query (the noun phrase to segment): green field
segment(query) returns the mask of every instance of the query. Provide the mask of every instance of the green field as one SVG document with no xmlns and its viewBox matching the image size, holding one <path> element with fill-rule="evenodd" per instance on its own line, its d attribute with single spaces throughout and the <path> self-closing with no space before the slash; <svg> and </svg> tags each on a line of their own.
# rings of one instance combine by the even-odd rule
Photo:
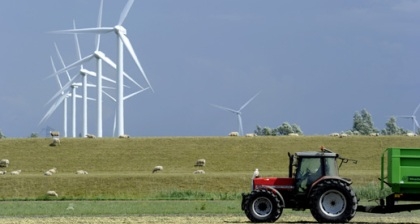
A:
<svg viewBox="0 0 420 224">
<path fill-rule="evenodd" d="M 258 167 L 262 176 L 286 176 L 288 167 L 287 152 L 317 150 L 323 145 L 345 157 L 358 160 L 357 164 L 347 163 L 342 166 L 340 172 L 342 176 L 351 178 L 355 189 L 378 183 L 377 179 L 380 174 L 380 157 L 383 150 L 388 147 L 403 147 L 420 148 L 420 139 L 415 137 L 397 136 L 353 136 L 345 138 L 322 136 L 293 137 L 288 136 L 258 137 L 253 138 L 239 137 L 175 137 L 118 139 L 112 138 L 80 139 L 62 138 L 60 146 L 50 147 L 51 138 L 0 139 L 0 159 L 10 159 L 10 166 L 1 170 L 7 170 L 8 174 L 0 176 L 1 183 L 0 196 L 2 200 L 129 200 L 172 199 L 229 200 L 237 200 L 242 192 L 250 191 L 251 177 L 254 169 Z M 195 161 L 201 158 L 206 159 L 205 175 L 193 175 Z M 44 171 L 54 167 L 59 171 L 52 176 L 43 176 Z M 58 198 L 45 197 L 48 190 L 54 190 L 59 194 Z M 152 174 L 152 168 L 157 165 L 162 165 L 165 170 Z M 76 175 L 75 171 L 80 169 L 87 170 L 89 175 Z M 21 175 L 10 175 L 11 170 L 22 170 Z"/>
</svg>

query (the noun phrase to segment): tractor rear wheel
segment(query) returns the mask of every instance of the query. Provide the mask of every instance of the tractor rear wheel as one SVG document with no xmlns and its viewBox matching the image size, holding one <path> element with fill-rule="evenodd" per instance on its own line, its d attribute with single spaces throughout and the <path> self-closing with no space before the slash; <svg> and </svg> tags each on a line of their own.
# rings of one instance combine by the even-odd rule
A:
<svg viewBox="0 0 420 224">
<path fill-rule="evenodd" d="M 281 207 L 279 198 L 271 191 L 264 189 L 259 189 L 252 191 L 245 202 L 244 206 L 244 210 L 246 215 L 251 222 L 274 222 L 281 216 L 283 208 Z"/>
<path fill-rule="evenodd" d="M 310 194 L 310 207 L 311 213 L 315 219 L 319 222 L 324 223 L 339 223 L 348 222 L 355 216 L 357 207 L 357 198 L 354 192 L 349 184 L 343 181 L 335 179 L 329 179 L 331 180 L 326 180 L 319 183 L 314 187 Z"/>
</svg>

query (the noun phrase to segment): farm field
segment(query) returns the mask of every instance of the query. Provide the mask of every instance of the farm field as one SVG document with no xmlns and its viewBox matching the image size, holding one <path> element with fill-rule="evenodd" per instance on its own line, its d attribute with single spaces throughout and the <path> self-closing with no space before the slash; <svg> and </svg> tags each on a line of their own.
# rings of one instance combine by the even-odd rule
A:
<svg viewBox="0 0 420 224">
<path fill-rule="evenodd" d="M 78 139 L 61 138 L 61 145 L 54 147 L 49 146 L 51 138 L 0 139 L 0 159 L 10 159 L 9 167 L 0 169 L 9 172 L 0 176 L 2 186 L 0 190 L 0 220 L 4 223 L 121 223 L 195 223 L 195 218 L 201 223 L 244 223 L 249 222 L 240 209 L 240 193 L 249 192 L 251 177 L 254 169 L 258 168 L 263 176 L 286 176 L 288 167 L 287 153 L 301 151 L 318 151 L 321 144 L 344 157 L 358 160 L 357 164 L 349 163 L 343 164 L 340 170 L 341 175 L 352 179 L 355 190 L 369 186 L 379 186 L 380 164 L 381 154 L 386 147 L 420 148 L 420 138 L 404 136 L 354 136 L 343 138 L 324 136 L 306 136 L 292 137 L 288 136 L 264 137 L 257 136 L 252 138 L 238 137 L 173 137 L 116 139 L 112 138 L 92 139 Z M 419 213 L 409 212 L 390 215 L 377 215 L 358 213 L 352 222 L 361 223 L 416 223 Z M 278 222 L 315 222 L 309 211 L 295 213 L 286 210 Z M 98 203 L 107 202 L 115 206 L 121 203 L 121 210 L 101 208 L 98 213 L 93 209 L 82 209 L 66 210 L 69 204 Z M 194 167 L 195 161 L 202 158 L 206 159 L 206 167 Z M 59 171 L 51 176 L 43 176 L 44 171 L 54 167 Z M 213 211 L 212 203 L 221 203 L 222 211 Z M 58 197 L 45 196 L 48 190 L 56 190 Z M 156 165 L 162 165 L 164 169 L 156 173 L 151 172 Z M 16 213 L 6 210 L 15 206 L 24 209 Z M 207 173 L 199 175 L 192 174 L 195 169 L 203 169 Z M 78 175 L 74 172 L 81 169 L 88 171 L 88 175 Z M 10 175 L 11 170 L 22 170 L 21 175 Z M 56 212 L 48 206 L 63 208 L 63 212 Z M 169 199 L 168 208 L 159 203 Z M 188 213 L 179 209 L 184 207 L 191 207 Z M 129 205 L 137 202 L 150 205 Z M 29 203 L 27 208 L 22 203 Z M 188 203 L 181 206 L 177 203 Z M 169 209 L 166 213 L 162 208 Z M 170 210 L 173 205 L 176 210 Z M 62 203 L 59 207 L 55 203 Z M 94 204 L 90 207 L 99 207 Z"/>
</svg>

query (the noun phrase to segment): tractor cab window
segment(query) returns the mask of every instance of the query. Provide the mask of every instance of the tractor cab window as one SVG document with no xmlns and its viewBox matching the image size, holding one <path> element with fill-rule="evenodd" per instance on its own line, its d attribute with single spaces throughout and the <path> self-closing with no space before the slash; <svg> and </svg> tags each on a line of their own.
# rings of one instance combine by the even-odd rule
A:
<svg viewBox="0 0 420 224">
<path fill-rule="evenodd" d="M 321 158 L 301 158 L 300 168 L 298 166 L 296 176 L 298 187 L 301 190 L 305 190 L 307 186 L 311 185 L 313 182 L 322 176 Z"/>
<path fill-rule="evenodd" d="M 334 158 L 325 158 L 325 168 L 326 176 L 339 176 L 338 168 L 337 166 L 336 159 Z"/>
</svg>

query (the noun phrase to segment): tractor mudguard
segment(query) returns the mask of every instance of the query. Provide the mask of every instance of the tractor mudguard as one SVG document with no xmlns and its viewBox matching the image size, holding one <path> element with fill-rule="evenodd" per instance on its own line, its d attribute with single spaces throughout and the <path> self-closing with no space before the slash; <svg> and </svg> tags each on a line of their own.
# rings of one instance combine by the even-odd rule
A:
<svg viewBox="0 0 420 224">
<path fill-rule="evenodd" d="M 317 185 L 320 182 L 324 180 L 331 179 L 339 180 L 344 182 L 348 184 L 349 185 L 353 184 L 351 183 L 353 182 L 349 179 L 336 176 L 324 176 L 320 178 L 314 182 L 312 184 L 309 189 L 310 190 L 306 192 L 308 192 L 308 196 L 309 196 L 309 192 L 311 192 L 313 187 Z"/>
</svg>

